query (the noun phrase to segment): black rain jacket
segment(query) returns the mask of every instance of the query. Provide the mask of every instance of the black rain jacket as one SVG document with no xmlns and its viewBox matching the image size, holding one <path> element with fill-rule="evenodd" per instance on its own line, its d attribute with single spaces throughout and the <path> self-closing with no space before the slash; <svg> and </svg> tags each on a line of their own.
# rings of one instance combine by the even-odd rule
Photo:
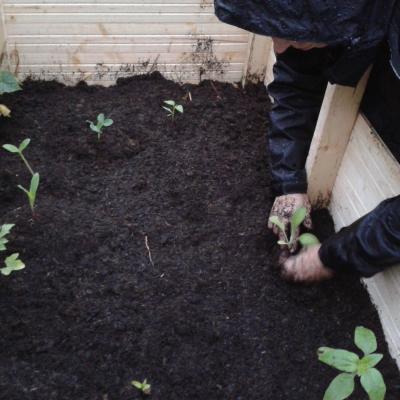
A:
<svg viewBox="0 0 400 400">
<path fill-rule="evenodd" d="M 273 187 L 276 195 L 307 192 L 307 181 L 305 163 L 326 87 L 328 82 L 351 86 L 355 86 L 369 65 L 373 63 L 380 47 L 387 42 L 391 50 L 391 64 L 396 74 L 400 77 L 400 0 L 215 0 L 216 15 L 221 21 L 258 34 L 277 37 L 289 40 L 326 43 L 329 47 L 302 51 L 290 48 L 278 57 L 274 69 L 274 81 L 267 87 L 274 100 L 270 115 L 271 126 L 268 138 Z M 380 204 L 376 209 L 349 227 L 343 229 L 321 245 L 320 254 L 322 262 L 332 269 L 354 273 L 369 277 L 389 266 L 400 263 L 400 195 Z"/>
</svg>

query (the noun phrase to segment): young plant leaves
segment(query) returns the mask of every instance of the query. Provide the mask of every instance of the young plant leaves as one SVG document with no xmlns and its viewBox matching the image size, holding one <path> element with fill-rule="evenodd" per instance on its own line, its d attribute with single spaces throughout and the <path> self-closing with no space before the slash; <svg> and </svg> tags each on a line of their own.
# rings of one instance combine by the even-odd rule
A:
<svg viewBox="0 0 400 400">
<path fill-rule="evenodd" d="M 284 232 L 285 231 L 285 227 L 284 223 L 280 220 L 278 216 L 271 216 L 269 219 L 270 222 L 275 225 L 278 226 L 279 229 Z"/>
<path fill-rule="evenodd" d="M 301 244 L 303 247 L 307 247 L 315 245 L 320 243 L 318 238 L 314 235 L 310 233 L 305 233 L 301 235 L 300 235 L 298 239 Z"/>
<path fill-rule="evenodd" d="M 103 125 L 105 127 L 111 126 L 113 124 L 113 120 L 109 118 L 108 118 L 104 120 Z"/>
<path fill-rule="evenodd" d="M 21 270 L 21 269 L 25 268 L 25 264 L 17 257 L 19 257 L 19 253 L 14 253 L 5 259 L 5 263 L 6 267 L 0 269 L 1 273 L 6 276 L 10 275 L 13 271 Z"/>
<path fill-rule="evenodd" d="M 304 220 L 306 216 L 308 210 L 304 207 L 299 207 L 293 214 L 291 218 L 291 234 L 290 239 L 291 243 L 294 240 L 296 232 L 298 228 Z"/>
<path fill-rule="evenodd" d="M 23 140 L 19 146 L 19 152 L 23 152 L 29 144 L 31 140 L 30 138 L 27 138 Z"/>
<path fill-rule="evenodd" d="M 362 350 L 365 355 L 371 354 L 377 350 L 377 343 L 375 334 L 370 330 L 364 327 L 360 326 L 356 328 L 354 337 L 354 341 L 357 347 L 361 350 Z"/>
<path fill-rule="evenodd" d="M 346 350 L 329 348 L 330 347 L 322 347 L 318 349 L 318 357 L 320 361 L 324 363 L 341 371 L 351 373 L 356 373 L 359 360 L 359 356 L 357 354 L 350 352 Z"/>
<path fill-rule="evenodd" d="M 175 104 L 176 104 L 174 100 L 165 100 L 164 103 L 169 105 L 171 106 L 175 106 Z"/>
<path fill-rule="evenodd" d="M 364 389 L 368 394 L 370 400 L 384 400 L 386 392 L 386 386 L 384 382 L 383 378 L 380 372 L 376 368 L 371 368 L 362 375 L 360 379 L 361 384 Z"/>
<path fill-rule="evenodd" d="M 176 105 L 175 107 L 176 111 L 181 112 L 179 113 L 183 113 L 183 106 L 181 105 Z"/>
<path fill-rule="evenodd" d="M 15 146 L 10 144 L 4 144 L 2 147 L 9 152 L 13 153 L 17 153 L 21 152 L 18 150 L 20 149 Z"/>
<path fill-rule="evenodd" d="M 6 246 L 5 246 L 8 242 L 8 238 L 7 240 L 5 236 L 7 236 L 10 232 L 11 230 L 14 226 L 14 224 L 4 224 L 1 226 L 0 233 L 0 251 L 2 251 L 6 250 Z"/>
<path fill-rule="evenodd" d="M 346 399 L 353 393 L 355 386 L 354 380 L 355 376 L 354 374 L 342 373 L 335 377 L 330 384 L 324 395 L 323 400 L 342 400 Z"/>
<path fill-rule="evenodd" d="M 370 354 L 366 356 L 365 356 L 359 361 L 357 369 L 357 374 L 360 376 L 364 374 L 367 370 L 374 367 L 382 360 L 383 356 L 382 354 L 374 353 L 375 354 Z"/>
</svg>

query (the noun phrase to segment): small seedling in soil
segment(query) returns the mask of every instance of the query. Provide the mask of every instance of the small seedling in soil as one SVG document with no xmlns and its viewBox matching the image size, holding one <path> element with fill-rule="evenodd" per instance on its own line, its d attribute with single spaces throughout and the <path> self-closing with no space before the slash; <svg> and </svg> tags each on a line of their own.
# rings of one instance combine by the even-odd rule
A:
<svg viewBox="0 0 400 400">
<path fill-rule="evenodd" d="M 143 379 L 145 380 L 142 382 L 134 380 L 131 382 L 132 386 L 133 386 L 139 390 L 145 395 L 150 395 L 151 393 L 151 386 L 148 382 L 147 384 L 147 379 Z"/>
<path fill-rule="evenodd" d="M 29 137 L 21 142 L 21 144 L 17 147 L 13 145 L 9 144 L 3 145 L 3 148 L 9 152 L 18 154 L 31 174 L 32 176 L 29 190 L 25 188 L 21 185 L 18 185 L 18 188 L 24 192 L 27 196 L 32 213 L 34 216 L 34 210 L 37 192 L 39 186 L 40 178 L 39 173 L 35 173 L 22 152 L 26 149 L 30 142 Z"/>
<path fill-rule="evenodd" d="M 15 145 L 7 144 L 3 145 L 3 148 L 9 152 L 18 154 L 24 163 L 31 174 L 32 175 L 34 175 L 34 172 L 30 165 L 23 154 L 23 151 L 26 149 L 30 142 L 30 138 L 27 138 L 22 141 L 18 147 L 14 146 Z"/>
<path fill-rule="evenodd" d="M 277 216 L 273 216 L 269 218 L 270 222 L 278 227 L 283 234 L 284 239 L 277 242 L 279 245 L 286 246 L 289 248 L 293 248 L 297 239 L 303 247 L 306 247 L 318 244 L 320 243 L 317 237 L 310 233 L 304 233 L 296 239 L 296 232 L 299 227 L 302 223 L 306 217 L 307 211 L 305 207 L 299 207 L 294 213 L 291 218 L 290 225 L 290 237 L 289 239 L 286 233 L 285 224 Z"/>
<path fill-rule="evenodd" d="M 176 113 L 176 112 L 183 113 L 183 106 L 178 104 L 173 100 L 165 100 L 164 103 L 168 105 L 166 106 L 162 106 L 167 112 L 168 113 L 167 116 L 174 120 Z"/>
<path fill-rule="evenodd" d="M 99 141 L 103 132 L 103 128 L 111 126 L 113 124 L 113 120 L 109 118 L 105 118 L 105 114 L 101 113 L 97 116 L 97 124 L 95 124 L 91 121 L 87 120 L 86 122 L 90 123 L 90 128 L 93 132 L 97 134 L 97 137 Z"/>
<path fill-rule="evenodd" d="M 40 176 L 38 173 L 34 173 L 31 179 L 30 186 L 29 190 L 28 190 L 21 185 L 18 185 L 19 190 L 20 189 L 27 195 L 32 214 L 34 214 L 34 210 L 37 192 L 39 186 Z"/>
<path fill-rule="evenodd" d="M 25 264 L 19 259 L 19 253 L 13 253 L 4 260 L 6 266 L 0 269 L 1 274 L 6 276 L 10 275 L 14 271 L 20 270 L 25 268 Z M 6 244 L 8 243 L 8 239 L 6 237 L 14 226 L 14 224 L 3 224 L 0 229 L 0 251 L 6 251 Z"/>
<path fill-rule="evenodd" d="M 385 398 L 386 388 L 382 375 L 375 367 L 383 358 L 383 354 L 374 353 L 377 349 L 377 343 L 375 335 L 372 331 L 359 325 L 355 330 L 354 340 L 355 344 L 365 355 L 361 358 L 355 353 L 340 349 L 335 349 L 327 347 L 322 347 L 318 349 L 318 357 L 320 361 L 343 372 L 333 379 L 326 391 L 323 400 L 342 400 L 346 399 L 353 393 L 355 386 L 355 377 L 359 376 L 361 385 L 367 394 L 370 400 L 382 400 Z"/>
<path fill-rule="evenodd" d="M 11 93 L 16 91 L 21 90 L 21 88 L 17 80 L 16 79 L 10 72 L 2 70 L 1 72 L 0 70 L 0 95 L 1 95 L 5 93 Z M 9 108 L 3 104 L 0 104 L 0 115 L 6 117 L 10 117 L 11 112 Z"/>
</svg>

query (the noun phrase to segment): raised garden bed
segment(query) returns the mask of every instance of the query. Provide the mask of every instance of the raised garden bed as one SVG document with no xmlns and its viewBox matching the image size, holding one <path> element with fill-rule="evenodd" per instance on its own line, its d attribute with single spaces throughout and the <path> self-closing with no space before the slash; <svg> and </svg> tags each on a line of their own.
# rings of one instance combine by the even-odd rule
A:
<svg viewBox="0 0 400 400">
<path fill-rule="evenodd" d="M 151 399 L 168 400 L 267 400 L 320 400 L 335 371 L 317 361 L 316 350 L 323 345 L 355 350 L 352 339 L 355 326 L 364 325 L 378 334 L 378 351 L 386 354 L 380 366 L 388 388 L 387 399 L 400 399 L 399 372 L 388 354 L 377 314 L 358 278 L 347 276 L 317 286 L 301 287 L 282 282 L 277 265 L 275 238 L 267 231 L 266 220 L 273 199 L 270 193 L 265 147 L 266 115 L 269 104 L 264 86 L 249 86 L 245 92 L 233 85 L 205 82 L 198 86 L 179 85 L 155 75 L 121 80 L 115 88 L 89 87 L 84 84 L 71 88 L 56 83 L 25 82 L 23 91 L 3 98 L 12 111 L 12 119 L 1 119 L 0 143 L 17 143 L 29 136 L 32 140 L 26 153 L 42 179 L 38 195 L 36 216 L 33 220 L 24 195 L 15 186 L 30 179 L 19 159 L 3 151 L 0 160 L 0 200 L 3 223 L 15 223 L 8 249 L 20 252 L 27 268 L 0 279 L 0 398 L 10 400 L 133 400 L 141 397 L 129 382 L 146 378 L 152 383 Z M 86 123 L 102 111 L 114 120 L 99 142 Z M 185 109 L 172 124 L 161 107 L 165 99 L 176 99 Z M 322 239 L 333 231 L 329 216 L 323 212 L 316 215 L 316 231 Z M 351 398 L 366 399 L 360 390 Z"/>
</svg>

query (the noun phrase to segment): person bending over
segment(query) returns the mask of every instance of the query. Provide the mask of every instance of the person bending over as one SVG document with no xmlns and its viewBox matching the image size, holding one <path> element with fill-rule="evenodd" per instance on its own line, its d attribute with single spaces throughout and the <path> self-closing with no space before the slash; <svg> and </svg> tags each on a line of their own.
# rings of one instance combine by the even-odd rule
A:
<svg viewBox="0 0 400 400">
<path fill-rule="evenodd" d="M 222 21 L 254 33 L 272 37 L 277 60 L 273 68 L 274 80 L 268 87 L 269 93 L 273 100 L 270 116 L 271 123 L 268 139 L 273 188 L 276 197 L 269 216 L 278 216 L 287 225 L 296 209 L 303 206 L 308 210 L 303 224 L 307 229 L 312 227 L 310 202 L 307 195 L 307 180 L 305 164 L 327 83 L 355 86 L 365 71 L 374 61 L 381 46 L 389 44 L 391 51 L 391 64 L 396 73 L 400 76 L 400 0 L 240 0 L 215 0 L 216 15 Z M 370 277 L 390 266 L 400 263 L 400 196 L 385 200 L 369 213 L 351 225 L 342 229 L 320 245 L 310 247 L 287 259 L 282 265 L 282 274 L 287 279 L 298 282 L 313 282 L 331 278 L 335 272 L 355 273 L 364 277 Z M 278 231 L 269 223 L 269 228 L 279 235 Z"/>
</svg>

